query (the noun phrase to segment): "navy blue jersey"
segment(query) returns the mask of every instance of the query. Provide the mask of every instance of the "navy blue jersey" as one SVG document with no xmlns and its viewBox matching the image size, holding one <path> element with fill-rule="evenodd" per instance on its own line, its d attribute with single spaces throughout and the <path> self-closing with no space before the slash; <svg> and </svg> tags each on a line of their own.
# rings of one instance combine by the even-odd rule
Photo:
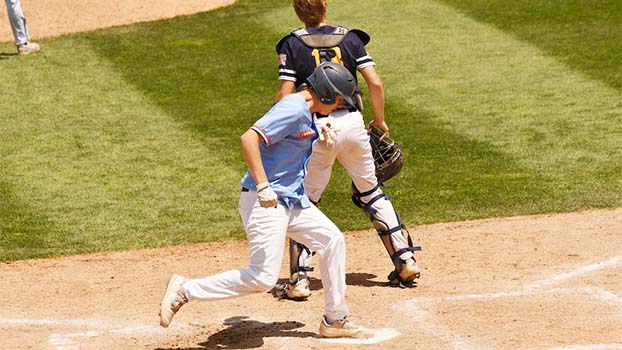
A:
<svg viewBox="0 0 622 350">
<path fill-rule="evenodd" d="M 315 67 L 322 63 L 321 54 L 327 54 L 331 60 L 345 66 L 355 78 L 357 77 L 356 70 L 375 64 L 365 49 L 365 44 L 354 31 L 348 31 L 345 37 L 338 46 L 324 49 L 318 49 L 307 46 L 297 37 L 291 33 L 280 40 L 277 46 L 277 51 L 279 55 L 279 79 L 293 81 L 297 88 L 305 82 L 306 78 L 312 74 Z M 324 26 L 317 28 L 306 28 L 309 34 L 332 34 L 336 27 L 330 26 Z"/>
</svg>

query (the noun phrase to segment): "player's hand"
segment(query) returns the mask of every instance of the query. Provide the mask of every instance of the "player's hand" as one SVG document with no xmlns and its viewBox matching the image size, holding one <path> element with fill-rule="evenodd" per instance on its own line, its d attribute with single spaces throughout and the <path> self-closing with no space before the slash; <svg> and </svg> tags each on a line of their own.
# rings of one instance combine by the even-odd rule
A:
<svg viewBox="0 0 622 350">
<path fill-rule="evenodd" d="M 276 208 L 278 201 L 276 193 L 273 191 L 268 182 L 264 182 L 257 185 L 257 194 L 259 202 L 261 207 L 268 208 L 272 207 Z"/>
<path fill-rule="evenodd" d="M 331 147 L 335 144 L 337 135 L 336 134 L 339 130 L 339 129 L 331 127 L 331 123 L 326 123 L 326 125 L 322 125 L 320 128 L 319 133 L 319 141 L 326 145 L 327 147 Z"/>
<path fill-rule="evenodd" d="M 377 127 L 382 130 L 383 130 L 383 134 L 379 139 L 379 141 L 381 141 L 388 137 L 389 137 L 389 128 L 385 121 L 380 122 L 376 122 L 376 120 L 372 120 L 368 125 L 368 130 Z"/>
</svg>

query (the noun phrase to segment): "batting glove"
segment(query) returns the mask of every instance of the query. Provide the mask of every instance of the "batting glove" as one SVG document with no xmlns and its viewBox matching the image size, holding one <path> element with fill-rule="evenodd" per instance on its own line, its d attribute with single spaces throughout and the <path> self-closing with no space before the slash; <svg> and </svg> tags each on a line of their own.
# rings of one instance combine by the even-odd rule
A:
<svg viewBox="0 0 622 350">
<path fill-rule="evenodd" d="M 331 127 L 330 123 L 325 124 L 327 125 L 322 125 L 320 128 L 319 137 L 319 141 L 326 145 L 327 147 L 331 147 L 335 144 L 337 135 L 336 134 L 339 130 L 339 129 Z"/>
<path fill-rule="evenodd" d="M 276 208 L 278 202 L 277 198 L 277 194 L 273 191 L 268 182 L 264 182 L 257 185 L 257 194 L 259 202 L 261 207 L 266 208 L 272 207 Z"/>
</svg>

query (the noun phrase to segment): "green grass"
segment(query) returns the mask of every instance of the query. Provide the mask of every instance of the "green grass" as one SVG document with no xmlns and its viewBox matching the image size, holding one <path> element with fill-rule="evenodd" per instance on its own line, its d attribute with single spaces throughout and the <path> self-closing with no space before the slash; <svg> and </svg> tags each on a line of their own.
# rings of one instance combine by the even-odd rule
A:
<svg viewBox="0 0 622 350">
<path fill-rule="evenodd" d="M 5 54 L 15 49 L 10 44 L 0 44 L 0 78 L 3 94 L 0 111 L 0 260 L 7 260 L 243 238 L 244 234 L 237 210 L 239 181 L 245 170 L 238 137 L 271 106 L 277 87 L 275 42 L 298 23 L 289 1 L 242 1 L 231 7 L 208 13 L 42 40 L 43 52 L 30 58 Z M 619 2 L 599 2 L 590 9 L 584 1 L 503 3 L 479 1 L 452 2 L 360 1 L 355 12 L 345 0 L 335 0 L 330 7 L 329 22 L 366 29 L 373 37 L 368 49 L 375 59 L 387 93 L 387 117 L 393 135 L 404 147 L 406 166 L 387 191 L 407 225 L 500 216 L 622 206 L 621 20 Z M 350 184 L 344 170 L 337 165 L 320 207 L 344 230 L 371 228 L 366 218 L 350 201 Z"/>
</svg>

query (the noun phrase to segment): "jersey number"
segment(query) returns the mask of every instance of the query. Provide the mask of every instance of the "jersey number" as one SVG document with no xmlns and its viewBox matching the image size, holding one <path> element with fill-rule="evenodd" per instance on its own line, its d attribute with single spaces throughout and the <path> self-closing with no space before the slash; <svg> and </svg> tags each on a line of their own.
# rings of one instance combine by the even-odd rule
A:
<svg viewBox="0 0 622 350">
<path fill-rule="evenodd" d="M 311 55 L 315 58 L 316 66 L 319 66 L 321 62 L 328 61 L 327 58 L 322 56 L 331 56 L 330 61 L 343 65 L 341 51 L 339 47 L 333 47 L 326 49 L 322 49 L 322 51 L 315 49 L 312 50 Z M 334 56 L 329 54 L 331 50 L 334 54 Z"/>
</svg>

